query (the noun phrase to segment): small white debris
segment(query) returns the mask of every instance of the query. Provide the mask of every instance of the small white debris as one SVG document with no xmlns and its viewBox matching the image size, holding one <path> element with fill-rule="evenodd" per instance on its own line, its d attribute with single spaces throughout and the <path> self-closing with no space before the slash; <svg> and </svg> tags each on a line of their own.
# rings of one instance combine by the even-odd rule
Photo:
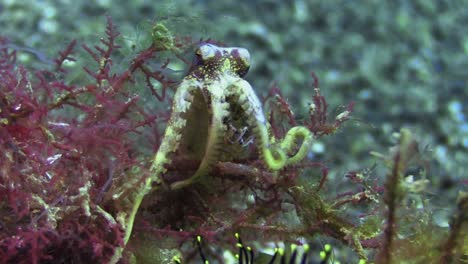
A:
<svg viewBox="0 0 468 264">
<path fill-rule="evenodd" d="M 60 158 L 61 158 L 62 154 L 58 154 L 54 155 L 50 157 L 47 158 L 47 161 L 48 165 L 51 165 Z"/>
</svg>

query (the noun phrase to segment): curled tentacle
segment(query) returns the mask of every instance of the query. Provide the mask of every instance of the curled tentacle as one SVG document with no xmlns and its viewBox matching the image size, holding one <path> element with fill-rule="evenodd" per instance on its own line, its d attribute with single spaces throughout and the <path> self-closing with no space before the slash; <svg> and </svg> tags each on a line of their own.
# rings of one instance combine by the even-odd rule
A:
<svg viewBox="0 0 468 264">
<path fill-rule="evenodd" d="M 259 100 L 249 83 L 241 79 L 239 79 L 227 88 L 230 94 L 237 98 L 237 102 L 243 110 L 247 119 L 248 124 L 253 127 L 253 132 L 256 138 L 257 143 L 256 144 L 262 157 L 269 169 L 274 170 L 281 170 L 286 164 L 287 157 L 283 150 L 279 148 L 275 148 L 270 142 L 267 127 L 267 123 Z"/>
<path fill-rule="evenodd" d="M 257 139 L 257 147 L 260 151 L 261 155 L 269 169 L 276 171 L 281 169 L 288 165 L 296 163 L 303 159 L 307 154 L 313 139 L 313 135 L 306 127 L 300 126 L 294 127 L 289 130 L 284 138 L 278 146 L 272 144 L 269 138 L 266 119 L 260 102 L 253 89 L 247 81 L 240 79 L 228 87 L 230 95 L 237 96 L 238 103 L 242 108 L 248 120 L 249 125 L 253 126 L 253 132 Z M 289 157 L 288 154 L 294 150 L 297 139 L 302 139 L 302 142 L 295 154 Z"/>
<path fill-rule="evenodd" d="M 211 91 L 211 123 L 208 132 L 208 136 L 203 157 L 197 171 L 189 179 L 176 182 L 171 185 L 171 189 L 180 189 L 190 185 L 196 182 L 205 175 L 208 174 L 213 165 L 217 162 L 221 152 L 221 148 L 223 147 L 223 138 L 226 132 L 226 129 L 223 124 L 223 119 L 229 115 L 228 109 L 229 105 L 226 101 L 226 97 L 222 90 L 226 84 L 222 82 L 226 81 L 223 78 L 210 84 L 210 86 L 206 89 Z"/>
<path fill-rule="evenodd" d="M 308 152 L 312 144 L 313 139 L 313 135 L 310 130 L 303 126 L 297 126 L 290 129 L 281 143 L 281 147 L 286 153 L 290 153 L 293 150 L 297 143 L 296 143 L 298 138 L 302 139 L 302 142 L 299 148 L 294 155 L 288 157 L 286 161 L 286 165 L 294 164 L 304 159 Z"/>
</svg>

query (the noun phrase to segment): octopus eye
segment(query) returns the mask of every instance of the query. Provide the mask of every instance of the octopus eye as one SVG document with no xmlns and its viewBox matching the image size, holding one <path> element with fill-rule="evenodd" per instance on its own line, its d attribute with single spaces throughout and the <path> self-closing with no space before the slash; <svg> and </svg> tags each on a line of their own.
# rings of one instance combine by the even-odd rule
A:
<svg viewBox="0 0 468 264">
<path fill-rule="evenodd" d="M 216 46 L 209 44 L 203 44 L 199 46 L 195 53 L 201 60 L 206 61 L 210 59 L 215 57 L 216 51 L 217 51 Z"/>
<path fill-rule="evenodd" d="M 201 57 L 202 56 L 202 52 L 199 46 L 195 51 L 195 55 L 198 57 Z"/>
<path fill-rule="evenodd" d="M 192 63 L 192 67 L 194 66 L 198 66 L 203 65 L 203 60 L 201 51 L 198 47 L 197 50 L 195 52 L 195 56 L 193 58 Z"/>
<path fill-rule="evenodd" d="M 195 51 L 195 56 L 193 56 L 192 64 L 190 70 L 191 71 L 197 67 L 198 66 L 206 65 L 214 56 L 215 54 L 215 50 L 213 45 L 206 43 L 205 44 L 201 44 Z"/>
<path fill-rule="evenodd" d="M 242 77 L 247 73 L 250 67 L 250 54 L 247 49 L 241 48 L 235 48 L 231 53 L 232 55 L 235 59 L 237 63 L 238 67 L 237 73 Z"/>
</svg>

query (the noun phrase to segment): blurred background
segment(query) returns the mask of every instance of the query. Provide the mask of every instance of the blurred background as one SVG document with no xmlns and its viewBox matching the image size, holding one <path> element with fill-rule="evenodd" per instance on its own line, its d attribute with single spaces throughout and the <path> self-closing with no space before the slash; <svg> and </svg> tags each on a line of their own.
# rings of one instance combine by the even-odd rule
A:
<svg viewBox="0 0 468 264">
<path fill-rule="evenodd" d="M 404 127 L 411 129 L 421 143 L 421 154 L 429 160 L 426 175 L 430 182 L 428 187 L 423 190 L 431 200 L 436 221 L 442 226 L 448 225 L 447 217 L 451 214 L 458 191 L 468 189 L 468 176 L 466 170 L 468 162 L 468 24 L 467 0 L 362 1 L 330 0 L 326 1 L 298 0 L 283 1 L 267 0 L 209 1 L 169 0 L 151 1 L 116 1 L 46 0 L 40 1 L 0 0 L 0 35 L 7 37 L 20 49 L 19 61 L 26 64 L 45 63 L 74 39 L 89 45 L 98 42 L 105 29 L 106 15 L 110 15 L 122 34 L 123 49 L 139 51 L 154 22 L 163 22 L 175 35 L 191 37 L 195 39 L 211 39 L 228 45 L 248 48 L 252 57 L 252 66 L 246 78 L 255 88 L 260 96 L 264 96 L 273 82 L 277 83 L 293 108 L 299 120 L 306 118 L 313 91 L 310 72 L 314 71 L 319 78 L 322 94 L 326 97 L 332 120 L 351 100 L 356 104 L 351 118 L 337 133 L 319 139 L 314 146 L 314 159 L 323 162 L 330 167 L 330 178 L 337 187 L 345 183 L 344 176 L 348 170 L 360 170 L 376 165 L 376 177 L 383 178 L 386 174 L 378 172 L 385 168 L 374 156 L 370 155 L 370 151 L 385 153 L 395 140 L 392 134 Z"/>
</svg>

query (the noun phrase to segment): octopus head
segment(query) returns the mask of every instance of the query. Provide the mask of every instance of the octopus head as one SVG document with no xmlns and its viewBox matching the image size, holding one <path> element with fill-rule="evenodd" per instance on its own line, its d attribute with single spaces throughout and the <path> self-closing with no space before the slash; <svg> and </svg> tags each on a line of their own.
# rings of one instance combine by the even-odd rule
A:
<svg viewBox="0 0 468 264">
<path fill-rule="evenodd" d="M 235 47 L 220 47 L 209 43 L 205 43 L 196 48 L 193 64 L 191 70 L 192 75 L 198 79 L 215 78 L 221 74 L 226 73 L 230 73 L 242 77 L 248 72 L 250 65 L 250 54 L 247 49 Z"/>
</svg>

